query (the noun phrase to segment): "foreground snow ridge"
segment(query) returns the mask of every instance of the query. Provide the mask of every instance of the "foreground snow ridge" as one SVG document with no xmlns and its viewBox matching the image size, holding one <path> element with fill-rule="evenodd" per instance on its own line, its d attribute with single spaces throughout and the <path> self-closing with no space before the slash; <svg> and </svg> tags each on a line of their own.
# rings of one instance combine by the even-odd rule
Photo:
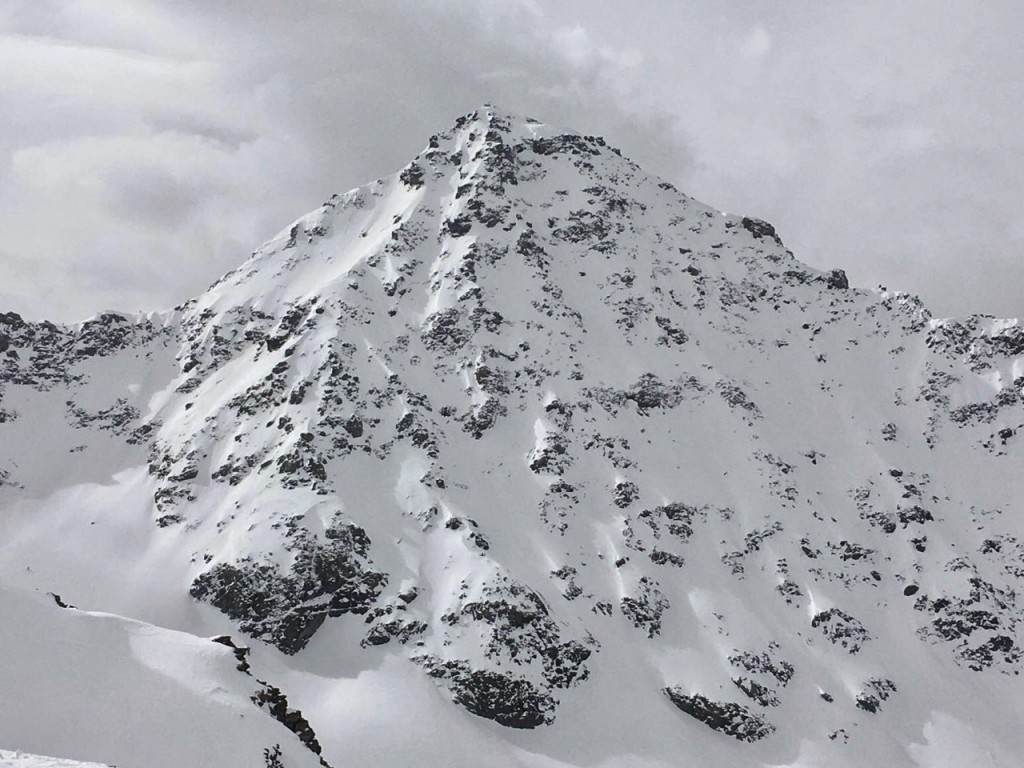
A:
<svg viewBox="0 0 1024 768">
<path fill-rule="evenodd" d="M 396 174 L 331 199 L 290 226 L 196 299 L 165 313 L 135 318 L 110 311 L 74 327 L 0 316 L 0 646 L 15 663 L 0 667 L 0 746 L 119 766 L 512 766 L 1016 766 L 1024 753 L 1020 589 L 1024 574 L 1021 450 L 1024 332 L 1017 322 L 981 317 L 936 321 L 912 295 L 851 288 L 842 270 L 818 271 L 794 259 L 770 223 L 716 212 L 645 172 L 600 139 L 484 107 L 430 138 L 424 151 Z"/>
<path fill-rule="evenodd" d="M 111 767 L 97 763 L 88 763 L 72 760 L 68 760 L 34 755 L 16 751 L 0 750 L 0 766 L 7 768 L 109 768 Z"/>
</svg>

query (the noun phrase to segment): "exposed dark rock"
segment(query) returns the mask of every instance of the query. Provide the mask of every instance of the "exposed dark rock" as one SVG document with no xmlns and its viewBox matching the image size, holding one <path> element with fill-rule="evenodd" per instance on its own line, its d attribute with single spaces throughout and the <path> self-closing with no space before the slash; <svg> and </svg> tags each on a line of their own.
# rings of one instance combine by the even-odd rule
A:
<svg viewBox="0 0 1024 768">
<path fill-rule="evenodd" d="M 247 647 L 243 647 L 237 646 L 229 635 L 222 635 L 211 638 L 213 642 L 226 646 L 232 649 L 235 657 L 238 662 L 235 668 L 247 674 L 251 674 L 251 666 L 248 660 L 251 649 Z"/>
<path fill-rule="evenodd" d="M 155 522 L 158 527 L 163 528 L 179 524 L 184 521 L 185 518 L 180 514 L 174 513 L 164 514 L 158 517 Z"/>
<path fill-rule="evenodd" d="M 882 703 L 889 699 L 891 695 L 897 691 L 895 683 L 887 679 L 877 678 L 866 681 L 862 690 L 856 697 L 856 707 L 871 713 L 877 713 Z"/>
<path fill-rule="evenodd" d="M 716 388 L 722 398 L 730 407 L 742 409 L 755 418 L 761 418 L 761 412 L 759 408 L 746 394 L 739 386 L 731 382 L 725 381 L 721 381 L 716 384 Z"/>
<path fill-rule="evenodd" d="M 442 681 L 452 693 L 453 699 L 473 713 L 511 727 L 530 728 L 551 722 L 558 702 L 552 694 L 553 690 L 568 688 L 585 680 L 590 675 L 586 664 L 598 643 L 587 635 L 582 642 L 564 636 L 564 628 L 551 618 L 547 607 L 539 595 L 524 584 L 503 577 L 483 584 L 480 598 L 461 604 L 441 617 L 441 626 L 460 637 L 465 631 L 484 638 L 483 653 L 484 663 L 427 654 L 416 658 L 432 676 Z M 526 674 L 512 673 L 514 668 L 522 668 Z"/>
<path fill-rule="evenodd" d="M 591 243 L 598 251 L 607 250 L 610 244 L 602 244 L 611 232 L 611 224 L 607 216 L 584 209 L 579 209 L 571 212 L 562 226 L 553 226 L 551 235 L 556 239 L 571 243 Z"/>
<path fill-rule="evenodd" d="M 769 223 L 759 219 L 750 217 L 743 217 L 741 224 L 755 239 L 771 238 L 777 245 L 782 245 L 781 239 L 777 236 L 775 228 Z"/>
<path fill-rule="evenodd" d="M 768 651 L 758 654 L 748 651 L 737 653 L 729 657 L 730 664 L 751 673 L 771 676 L 784 688 L 793 678 L 796 671 L 794 666 L 787 661 L 776 658 L 777 644 L 771 643 Z"/>
<path fill-rule="evenodd" d="M 265 768 L 287 768 L 281 760 L 281 754 L 280 744 L 276 744 L 271 747 L 263 749 L 264 754 Z"/>
<path fill-rule="evenodd" d="M 870 639 L 870 635 L 860 622 L 845 612 L 837 608 L 833 608 L 820 612 L 812 618 L 811 627 L 820 628 L 829 641 L 842 647 L 852 654 L 857 653 L 866 641 Z"/>
<path fill-rule="evenodd" d="M 769 687 L 750 679 L 743 677 L 733 678 L 733 683 L 750 698 L 762 706 L 767 707 L 775 707 L 780 705 L 780 700 L 774 691 Z"/>
<path fill-rule="evenodd" d="M 571 462 L 563 436 L 555 434 L 549 434 L 545 442 L 535 448 L 529 455 L 529 467 L 531 471 L 540 474 L 547 474 L 562 475 Z"/>
<path fill-rule="evenodd" d="M 318 756 L 322 754 L 322 748 L 313 729 L 300 710 L 291 709 L 286 695 L 278 688 L 263 681 L 259 681 L 263 687 L 258 689 L 252 700 L 256 705 L 267 710 L 275 719 L 295 734 L 305 747 Z M 330 768 L 329 764 L 321 756 L 320 763 L 326 768 Z"/>
<path fill-rule="evenodd" d="M 653 409 L 668 409 L 675 408 L 689 396 L 702 394 L 705 388 L 698 380 L 692 377 L 680 379 L 674 382 L 664 382 L 654 374 L 645 373 L 627 390 L 618 390 L 606 388 L 588 389 L 585 394 L 599 403 L 608 411 L 613 412 L 628 402 L 632 402 L 643 412 Z"/>
<path fill-rule="evenodd" d="M 870 559 L 875 551 L 858 544 L 843 540 L 836 544 L 830 544 L 829 549 L 843 561 L 858 561 L 862 559 Z"/>
<path fill-rule="evenodd" d="M 715 702 L 700 694 L 687 695 L 681 688 L 665 688 L 664 692 L 676 707 L 713 729 L 741 741 L 750 742 L 761 740 L 774 732 L 775 727 L 761 716 L 738 704 L 730 702 Z"/>
<path fill-rule="evenodd" d="M 362 528 L 337 521 L 325 533 L 325 541 L 321 542 L 302 529 L 293 532 L 291 545 L 295 552 L 295 560 L 289 572 L 284 572 L 276 565 L 246 557 L 233 564 L 221 563 L 197 577 L 189 590 L 193 597 L 210 603 L 239 623 L 244 632 L 274 644 L 285 653 L 294 654 L 303 648 L 328 616 L 335 617 L 348 613 L 364 614 L 386 584 L 387 575 L 371 570 L 368 559 L 370 542 Z"/>
<path fill-rule="evenodd" d="M 354 438 L 362 437 L 364 430 L 364 425 L 362 420 L 357 416 L 353 415 L 343 422 L 342 421 L 342 426 L 349 435 Z"/>
<path fill-rule="evenodd" d="M 658 343 L 667 346 L 680 346 L 686 343 L 689 337 L 682 329 L 674 326 L 669 318 L 660 316 L 656 316 L 655 321 L 659 328 L 664 332 L 663 336 L 659 338 Z"/>
<path fill-rule="evenodd" d="M 70 609 L 76 609 L 76 606 L 67 603 L 63 600 L 59 594 L 55 593 L 48 593 L 54 600 L 57 606 L 61 608 Z"/>
<path fill-rule="evenodd" d="M 13 329 L 18 329 L 23 328 L 26 324 L 22 317 L 18 314 L 14 312 L 9 312 L 5 313 L 0 313 L 0 325 L 4 325 L 9 326 Z"/>
<path fill-rule="evenodd" d="M 424 345 L 431 350 L 451 353 L 457 351 L 468 343 L 470 338 L 470 333 L 462 324 L 462 314 L 459 309 L 452 307 L 435 313 L 425 320 L 422 336 Z"/>
<path fill-rule="evenodd" d="M 481 438 L 485 432 L 492 428 L 499 419 L 507 414 L 507 409 L 499 400 L 493 397 L 489 397 L 481 404 L 473 408 L 465 418 L 463 425 L 463 429 L 477 439 Z"/>
<path fill-rule="evenodd" d="M 472 227 L 472 220 L 465 216 L 459 216 L 454 219 L 445 220 L 442 230 L 442 234 L 448 234 L 454 237 L 461 237 L 469 233 Z"/>
<path fill-rule="evenodd" d="M 826 284 L 829 289 L 837 290 L 844 290 L 849 288 L 849 282 L 845 271 L 841 269 L 833 269 L 827 273 Z"/>
<path fill-rule="evenodd" d="M 452 692 L 453 701 L 473 714 L 512 728 L 530 729 L 549 724 L 553 721 L 558 701 L 526 679 L 507 673 L 472 669 L 466 661 L 444 661 L 429 657 L 419 658 L 430 676 L 443 681 Z"/>
<path fill-rule="evenodd" d="M 658 565 L 672 565 L 676 567 L 681 567 L 685 565 L 685 560 L 683 556 L 670 552 L 662 550 L 652 550 L 649 554 L 649 559 L 654 563 Z"/>
<path fill-rule="evenodd" d="M 628 481 L 618 482 L 613 491 L 613 501 L 616 506 L 620 508 L 626 508 L 639 498 L 639 490 L 636 484 Z"/>
<path fill-rule="evenodd" d="M 776 587 L 776 591 L 780 593 L 785 599 L 788 604 L 795 604 L 797 599 L 804 595 L 798 584 L 790 579 L 786 579 Z"/>
<path fill-rule="evenodd" d="M 427 631 L 428 625 L 423 621 L 402 615 L 402 606 L 387 605 L 373 609 L 367 616 L 367 622 L 373 624 L 360 644 L 364 647 L 384 645 L 394 640 L 403 645 Z"/>
<path fill-rule="evenodd" d="M 583 594 L 583 590 L 578 585 L 575 580 L 577 573 L 577 568 L 566 565 L 552 571 L 551 575 L 565 583 L 565 588 L 562 595 L 570 602 Z"/>
<path fill-rule="evenodd" d="M 705 521 L 707 516 L 706 510 L 680 503 L 672 503 L 641 512 L 638 517 L 650 527 L 656 538 L 660 538 L 662 525 L 667 533 L 685 544 L 693 534 L 695 521 Z"/>
<path fill-rule="evenodd" d="M 932 513 L 919 505 L 915 505 L 908 508 L 900 508 L 897 512 L 897 518 L 905 529 L 910 523 L 921 524 L 934 521 Z"/>
<path fill-rule="evenodd" d="M 636 628 L 646 630 L 649 639 L 661 633 L 661 620 L 664 613 L 669 607 L 669 601 L 658 587 L 656 582 L 645 576 L 640 578 L 635 594 L 624 596 L 620 602 L 620 609 L 625 616 L 632 621 Z"/>
<path fill-rule="evenodd" d="M 969 588 L 966 596 L 948 596 L 932 600 L 925 595 L 919 596 L 914 605 L 915 609 L 933 615 L 931 622 L 919 631 L 925 637 L 950 643 L 959 663 L 975 671 L 981 671 L 997 664 L 1011 667 L 1021 660 L 1023 652 L 1013 637 L 1024 614 L 1016 603 L 1017 596 L 1014 590 L 1001 588 L 977 576 L 972 576 L 967 579 Z"/>
<path fill-rule="evenodd" d="M 488 646 L 492 654 L 506 653 L 514 660 L 538 659 L 541 663 L 545 678 L 552 687 L 563 688 L 586 679 L 589 673 L 585 665 L 592 652 L 591 648 L 574 640 L 563 640 L 558 626 L 550 617 L 547 608 L 539 595 L 524 585 L 512 582 L 497 588 L 488 588 L 484 599 L 464 604 L 458 616 L 449 616 L 448 621 L 472 620 L 486 625 L 490 631 Z"/>
<path fill-rule="evenodd" d="M 634 401 L 639 409 L 664 408 L 673 408 L 682 401 L 684 387 L 672 384 L 666 384 L 661 381 L 653 374 L 644 374 L 631 389 L 626 392 L 624 399 Z"/>
<path fill-rule="evenodd" d="M 574 155 L 595 155 L 600 152 L 596 145 L 603 144 L 603 140 L 588 141 L 585 137 L 574 134 L 565 134 L 553 137 L 534 139 L 530 146 L 535 153 L 541 155 L 569 154 Z"/>
<path fill-rule="evenodd" d="M 423 185 L 424 181 L 424 169 L 416 163 L 412 163 L 403 169 L 399 175 L 400 181 L 412 189 L 417 189 Z"/>
</svg>

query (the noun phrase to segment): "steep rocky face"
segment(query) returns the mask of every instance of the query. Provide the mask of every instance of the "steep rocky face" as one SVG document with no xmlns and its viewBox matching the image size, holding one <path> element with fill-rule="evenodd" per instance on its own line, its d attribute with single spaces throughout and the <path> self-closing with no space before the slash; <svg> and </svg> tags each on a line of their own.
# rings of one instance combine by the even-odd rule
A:
<svg viewBox="0 0 1024 768">
<path fill-rule="evenodd" d="M 766 221 L 719 213 L 647 174 L 603 141 L 484 108 L 455 122 L 399 173 L 332 199 L 282 232 L 200 297 L 166 314 L 140 319 L 109 313 L 73 328 L 0 315 L 0 473 L 4 577 L 85 604 L 207 633 L 231 624 L 287 654 L 369 670 L 401 657 L 469 713 L 515 729 L 559 728 L 561 710 L 593 706 L 641 711 L 672 737 L 739 764 L 792 760 L 806 743 L 840 761 L 853 744 L 880 764 L 912 764 L 899 746 L 927 742 L 930 711 L 965 722 L 985 691 L 1002 690 L 1021 669 L 1019 584 L 1024 575 L 1017 436 L 1023 426 L 1024 332 L 1017 323 L 980 317 L 936 321 L 914 296 L 851 288 L 842 270 L 820 272 L 797 261 Z M 606 733 L 587 738 L 621 754 L 660 755 L 655 748 Z M 149 574 L 152 597 L 121 585 L 117 569 Z M 55 534 L 76 553 L 39 569 Z M 579 719 L 572 715 L 564 738 L 579 740 Z M 130 527 L 131 546 L 110 545 Z M 316 702 L 302 710 L 316 723 Z"/>
</svg>

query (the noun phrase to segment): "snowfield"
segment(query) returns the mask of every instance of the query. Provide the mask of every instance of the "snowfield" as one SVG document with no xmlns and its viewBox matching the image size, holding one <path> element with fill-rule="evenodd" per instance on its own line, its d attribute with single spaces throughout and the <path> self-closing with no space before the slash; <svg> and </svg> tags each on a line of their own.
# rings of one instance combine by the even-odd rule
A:
<svg viewBox="0 0 1024 768">
<path fill-rule="evenodd" d="M 818 271 L 798 262 L 766 221 L 717 212 L 641 169 L 601 140 L 486 107 L 459 119 L 398 173 L 332 199 L 284 230 L 201 296 L 165 313 L 134 317 L 109 311 L 73 327 L 0 315 L 0 748 L 0 766 L 410 766 L 545 768 L 1018 766 L 1024 763 L 1022 661 L 1024 328 L 989 316 L 936 320 L 913 295 L 850 287 L 842 270 Z"/>
</svg>

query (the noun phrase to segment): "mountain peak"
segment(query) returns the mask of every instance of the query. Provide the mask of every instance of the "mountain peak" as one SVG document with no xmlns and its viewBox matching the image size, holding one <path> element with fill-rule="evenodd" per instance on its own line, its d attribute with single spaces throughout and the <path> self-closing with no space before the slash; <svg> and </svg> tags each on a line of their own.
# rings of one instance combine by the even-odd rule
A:
<svg viewBox="0 0 1024 768">
<path fill-rule="evenodd" d="M 116 672 L 165 706 L 195 708 L 176 723 L 214 722 L 223 766 L 266 765 L 363 764 L 494 765 L 675 765 L 684 753 L 717 765 L 940 765 L 949 733 L 964 738 L 963 765 L 1024 755 L 1019 719 L 1024 636 L 1021 442 L 1024 426 L 1024 332 L 1017 324 L 982 318 L 936 323 L 912 297 L 851 288 L 841 270 L 816 271 L 797 260 L 766 221 L 721 213 L 641 169 L 598 139 L 482 108 L 458 120 L 397 173 L 333 198 L 284 230 L 203 295 L 172 313 L 143 319 L 108 313 L 70 329 L 0 313 L 0 499 L 9 513 L 0 520 L 0 606 L 22 619 L 2 624 L 3 647 L 88 660 L 116 655 Z M 43 686 L 0 664 L 0 690 L 14 691 L 5 747 L 158 767 L 201 763 L 166 738 L 145 758 L 133 739 L 105 750 L 106 724 L 124 721 L 138 699 L 113 696 L 96 709 L 91 677 L 68 716 L 68 671 Z M 91 746 L 75 752 L 52 736 L 66 731 Z M 34 590 L 53 598 L 11 598 Z"/>
<path fill-rule="evenodd" d="M 456 119 L 451 130 L 470 130 L 478 133 L 492 131 L 522 139 L 537 136 L 538 132 L 565 134 L 577 134 L 578 131 L 550 126 L 539 120 L 521 114 L 508 111 L 495 104 L 488 102 Z"/>
<path fill-rule="evenodd" d="M 328 200 L 321 208 L 299 219 L 259 249 L 248 263 L 228 275 L 197 303 L 203 308 L 298 299 L 365 276 L 360 264 L 395 263 L 402 248 L 433 249 L 431 274 L 448 270 L 450 265 L 478 253 L 521 252 L 528 243 L 550 234 L 571 252 L 604 254 L 606 261 L 616 252 L 636 251 L 628 241 L 640 232 L 673 231 L 674 247 L 660 234 L 660 259 L 689 266 L 701 257 L 693 245 L 709 249 L 705 273 L 721 272 L 733 279 L 771 264 L 777 277 L 779 265 L 792 262 L 811 280 L 818 272 L 794 262 L 771 225 L 756 219 L 725 215 L 680 193 L 672 184 L 647 173 L 599 137 L 562 129 L 486 105 L 457 119 L 451 128 L 431 136 L 425 149 L 397 173 Z M 411 283 L 403 275 L 382 277 L 384 284 Z M 745 248 L 725 247 L 738 234 Z M 838 273 L 830 284 L 845 286 L 845 278 Z M 753 250 L 766 255 L 760 259 L 748 258 Z M 448 288 L 466 281 L 457 278 L 446 283 Z M 488 286 L 475 280 L 474 287 L 485 292 Z"/>
</svg>

